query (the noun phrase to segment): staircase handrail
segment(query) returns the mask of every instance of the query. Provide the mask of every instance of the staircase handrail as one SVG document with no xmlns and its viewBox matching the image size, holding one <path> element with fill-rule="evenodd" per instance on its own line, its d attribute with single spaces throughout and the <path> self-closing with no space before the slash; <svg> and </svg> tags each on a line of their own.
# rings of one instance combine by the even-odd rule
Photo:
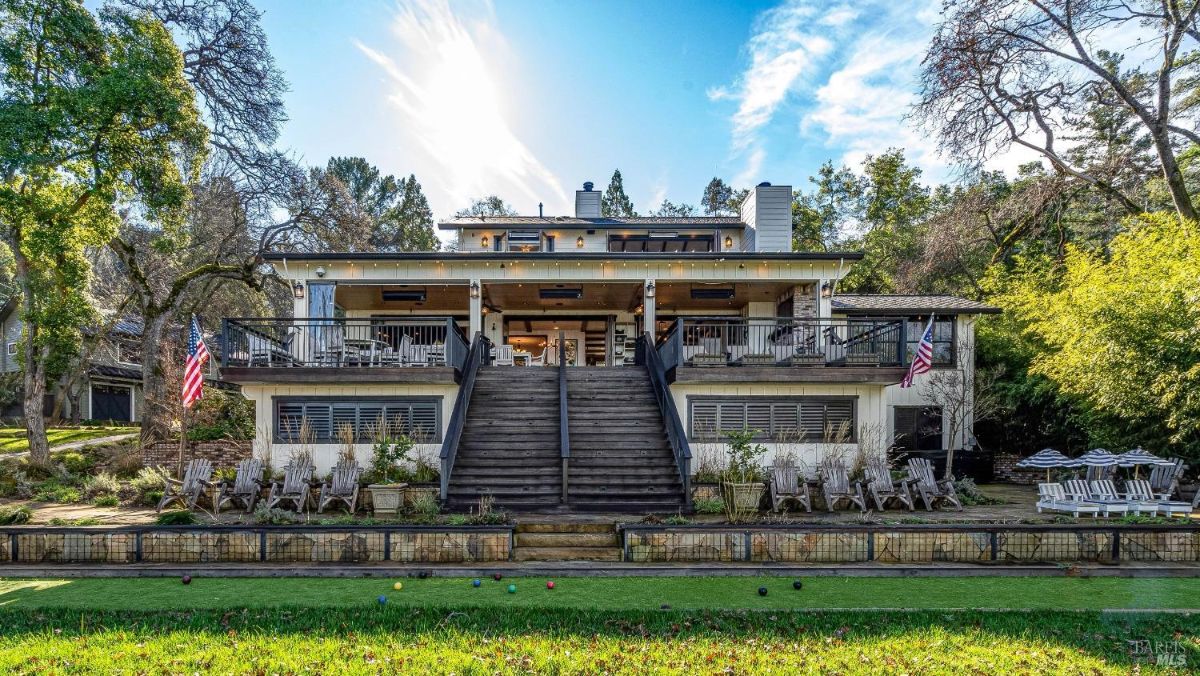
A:
<svg viewBox="0 0 1200 676">
<path fill-rule="evenodd" d="M 479 367 L 488 357 L 492 342 L 478 331 L 473 338 L 463 366 L 460 384 L 441 449 L 440 496 L 443 502 L 447 499 L 450 477 L 454 464 L 475 382 Z"/>
<path fill-rule="evenodd" d="M 665 424 L 668 438 L 681 479 L 686 510 L 691 511 L 693 504 L 690 488 L 690 466 L 692 456 L 686 433 L 670 393 L 665 366 L 654 345 L 654 337 L 648 332 L 643 334 L 640 340 L 643 344 L 647 369 L 654 394 Z"/>
<path fill-rule="evenodd" d="M 568 499 L 568 486 L 569 460 L 571 455 L 569 433 L 567 385 L 566 370 L 567 366 L 565 334 L 560 331 L 558 343 L 558 387 L 560 411 L 559 416 L 560 438 L 560 451 L 562 470 L 562 500 L 565 504 Z"/>
</svg>

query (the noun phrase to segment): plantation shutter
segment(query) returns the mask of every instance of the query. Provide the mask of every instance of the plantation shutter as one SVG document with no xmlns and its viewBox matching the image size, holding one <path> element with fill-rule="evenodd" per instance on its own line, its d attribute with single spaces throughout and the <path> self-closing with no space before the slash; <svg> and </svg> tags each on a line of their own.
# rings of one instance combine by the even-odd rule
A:
<svg viewBox="0 0 1200 676">
<path fill-rule="evenodd" d="M 304 407 L 304 419 L 307 423 L 312 436 L 312 441 L 330 441 L 333 437 L 333 429 L 331 417 L 331 405 L 326 403 L 307 403 Z"/>
<path fill-rule="evenodd" d="M 919 409 L 915 407 L 895 407 L 893 411 L 894 433 L 894 444 L 898 450 L 909 451 L 914 450 L 916 445 L 915 435 Z"/>
<path fill-rule="evenodd" d="M 729 431 L 740 431 L 747 428 L 746 419 L 746 405 L 742 402 L 724 402 L 719 405 L 718 430 L 722 434 Z"/>
<path fill-rule="evenodd" d="M 294 442 L 298 440 L 304 412 L 304 404 L 294 403 L 286 403 L 278 407 L 276 436 L 278 440 L 286 442 Z"/>
<path fill-rule="evenodd" d="M 691 418 L 691 437 L 698 439 L 712 439 L 717 436 L 718 424 L 718 405 L 713 402 L 702 401 L 692 403 Z"/>
<path fill-rule="evenodd" d="M 343 428 L 348 428 L 353 436 L 357 439 L 357 415 L 358 407 L 352 403 L 347 404 L 338 404 L 332 406 L 332 440 L 341 441 L 341 436 Z"/>
<path fill-rule="evenodd" d="M 733 399 L 696 397 L 689 399 L 691 428 L 690 435 L 692 439 L 707 440 L 719 438 L 726 432 L 750 429 L 757 430 L 756 439 L 767 441 L 813 443 L 854 440 L 856 434 L 854 398 L 841 397 L 749 397 Z"/>
<path fill-rule="evenodd" d="M 801 402 L 799 416 L 800 424 L 800 429 L 804 439 L 809 442 L 820 442 L 826 439 L 826 431 L 824 415 L 824 406 L 819 402 Z"/>
<path fill-rule="evenodd" d="M 853 402 L 849 400 L 830 400 L 825 403 L 826 421 L 826 426 L 832 433 L 836 439 L 853 439 L 857 435 L 854 426 L 854 411 Z"/>
<path fill-rule="evenodd" d="M 751 401 L 746 403 L 746 424 L 745 428 L 751 430 L 758 430 L 758 437 L 772 437 L 772 404 L 769 402 Z"/>
<path fill-rule="evenodd" d="M 419 443 L 440 443 L 440 399 L 395 399 L 391 398 L 364 400 L 332 397 L 322 400 L 281 398 L 276 400 L 275 434 L 277 443 L 298 443 L 304 423 L 308 426 L 313 443 L 339 443 L 338 431 L 344 427 L 350 427 L 357 443 L 367 443 L 384 436 L 394 437 L 403 434 L 411 436 Z"/>
<path fill-rule="evenodd" d="M 423 441 L 437 437 L 440 431 L 438 424 L 438 405 L 432 401 L 422 403 L 414 403 L 411 407 L 411 420 L 412 436 L 419 441 Z"/>
</svg>

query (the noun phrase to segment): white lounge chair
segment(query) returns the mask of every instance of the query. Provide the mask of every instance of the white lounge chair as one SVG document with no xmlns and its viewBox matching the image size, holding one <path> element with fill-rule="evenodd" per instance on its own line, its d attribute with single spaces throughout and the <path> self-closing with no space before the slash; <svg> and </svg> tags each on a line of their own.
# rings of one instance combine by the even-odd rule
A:
<svg viewBox="0 0 1200 676">
<path fill-rule="evenodd" d="M 1089 481 L 1090 494 L 1100 499 L 1111 501 L 1120 500 L 1124 501 L 1127 507 L 1127 513 L 1153 516 L 1157 514 L 1158 508 L 1156 501 L 1146 501 L 1131 499 L 1117 492 L 1112 479 Z"/>
<path fill-rule="evenodd" d="M 1099 506 L 1099 515 L 1106 517 L 1113 515 L 1126 515 L 1131 507 L 1127 501 L 1115 496 L 1109 497 L 1092 490 L 1087 481 L 1082 479 L 1075 479 L 1066 481 L 1065 488 L 1065 493 L 1069 499 L 1093 503 Z"/>
<path fill-rule="evenodd" d="M 1061 483 L 1038 483 L 1039 499 L 1036 506 L 1039 513 L 1045 510 L 1068 513 L 1075 517 L 1085 514 L 1096 516 L 1101 508 L 1097 504 L 1068 498 Z"/>
<path fill-rule="evenodd" d="M 1126 481 L 1127 498 L 1134 499 L 1151 503 L 1157 505 L 1157 511 L 1168 516 L 1180 515 L 1185 517 L 1190 515 L 1192 511 L 1192 506 L 1189 502 L 1171 501 L 1155 495 L 1148 480 L 1140 480 L 1130 480 Z"/>
</svg>

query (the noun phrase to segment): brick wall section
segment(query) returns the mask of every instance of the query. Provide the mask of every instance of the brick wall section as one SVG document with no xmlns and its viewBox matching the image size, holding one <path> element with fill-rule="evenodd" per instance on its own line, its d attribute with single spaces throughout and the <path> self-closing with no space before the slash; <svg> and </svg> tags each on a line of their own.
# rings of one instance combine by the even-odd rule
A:
<svg viewBox="0 0 1200 676">
<path fill-rule="evenodd" d="M 185 446 L 183 462 L 196 458 L 211 460 L 217 469 L 234 467 L 242 460 L 252 455 L 252 441 L 239 441 L 224 440 L 220 441 L 191 441 Z M 142 448 L 142 462 L 147 467 L 162 466 L 170 468 L 175 466 L 179 459 L 179 441 L 153 443 Z"/>
<path fill-rule="evenodd" d="M 1030 485 L 1035 484 L 1044 479 L 1045 475 L 1044 470 L 1029 470 L 1016 467 L 1017 463 L 1021 460 L 1021 456 L 1011 453 L 995 453 L 994 458 L 994 469 L 996 481 Z"/>
</svg>

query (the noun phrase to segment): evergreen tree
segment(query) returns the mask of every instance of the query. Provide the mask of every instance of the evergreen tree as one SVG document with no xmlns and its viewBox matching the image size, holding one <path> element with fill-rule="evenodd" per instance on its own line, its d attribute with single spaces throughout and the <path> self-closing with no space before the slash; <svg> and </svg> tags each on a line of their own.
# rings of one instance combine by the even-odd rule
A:
<svg viewBox="0 0 1200 676">
<path fill-rule="evenodd" d="M 635 210 L 633 204 L 624 191 L 622 176 L 619 169 L 614 171 L 609 186 L 602 197 L 601 212 L 603 217 L 633 217 L 638 215 Z"/>
<path fill-rule="evenodd" d="M 392 243 L 395 251 L 437 251 L 441 246 L 434 230 L 433 214 L 428 201 L 414 175 L 410 174 L 407 179 L 401 179 L 402 195 L 397 206 L 393 209 L 389 219 L 396 224 L 396 240 Z"/>
<path fill-rule="evenodd" d="M 660 206 L 651 214 L 656 217 L 677 217 L 681 218 L 694 217 L 696 214 L 696 208 L 692 205 L 684 203 L 675 204 L 666 199 L 664 199 Z"/>
<path fill-rule="evenodd" d="M 460 218 L 483 217 L 516 216 L 517 212 L 501 198 L 495 195 L 490 195 L 485 197 L 475 199 L 469 207 L 456 211 L 455 216 Z"/>
<path fill-rule="evenodd" d="M 715 216 L 732 215 L 736 213 L 736 209 L 733 203 L 734 197 L 734 192 L 731 187 L 718 177 L 714 177 L 705 188 L 701 202 L 705 215 Z"/>
</svg>

